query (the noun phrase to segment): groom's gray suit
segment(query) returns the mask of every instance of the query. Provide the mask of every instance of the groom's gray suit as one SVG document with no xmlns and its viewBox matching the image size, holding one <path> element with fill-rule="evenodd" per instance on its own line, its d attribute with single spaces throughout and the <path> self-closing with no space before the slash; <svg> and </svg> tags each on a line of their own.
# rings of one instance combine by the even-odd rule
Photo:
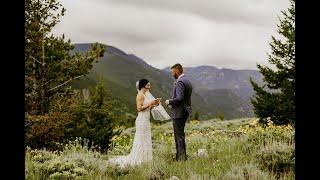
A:
<svg viewBox="0 0 320 180">
<path fill-rule="evenodd" d="M 185 75 L 181 75 L 175 83 L 175 84 L 172 91 L 172 99 L 169 100 L 169 105 L 172 105 L 171 114 L 172 119 L 174 132 L 176 147 L 177 152 L 176 153 L 176 160 L 182 160 L 180 159 L 186 160 L 187 158 L 186 152 L 185 137 L 184 129 L 186 121 L 189 115 L 190 117 L 192 112 L 191 109 L 191 101 L 192 85 Z"/>
</svg>

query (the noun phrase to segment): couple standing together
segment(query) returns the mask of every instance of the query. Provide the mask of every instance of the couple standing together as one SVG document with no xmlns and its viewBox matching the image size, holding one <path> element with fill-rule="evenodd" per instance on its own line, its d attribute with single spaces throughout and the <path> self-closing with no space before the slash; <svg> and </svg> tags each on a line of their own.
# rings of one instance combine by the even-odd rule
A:
<svg viewBox="0 0 320 180">
<path fill-rule="evenodd" d="M 130 154 L 126 156 L 117 156 L 109 159 L 109 163 L 120 165 L 120 167 L 124 167 L 128 165 L 137 165 L 143 162 L 152 161 L 153 158 L 152 153 L 151 128 L 150 123 L 150 115 L 151 113 L 155 120 L 165 120 L 172 119 L 175 140 L 176 152 L 175 161 L 183 160 L 187 160 L 184 129 L 187 118 L 191 115 L 191 101 L 192 85 L 185 75 L 183 73 L 183 68 L 180 64 L 176 64 L 171 67 L 171 72 L 176 80 L 172 90 L 171 99 L 165 100 L 165 104 L 171 109 L 171 118 L 167 113 L 161 104 L 161 98 L 154 98 L 150 92 L 151 85 L 149 81 L 145 79 L 138 81 L 136 85 L 138 93 L 136 99 L 138 115 L 135 121 L 136 132 L 135 133 L 132 148 Z"/>
</svg>

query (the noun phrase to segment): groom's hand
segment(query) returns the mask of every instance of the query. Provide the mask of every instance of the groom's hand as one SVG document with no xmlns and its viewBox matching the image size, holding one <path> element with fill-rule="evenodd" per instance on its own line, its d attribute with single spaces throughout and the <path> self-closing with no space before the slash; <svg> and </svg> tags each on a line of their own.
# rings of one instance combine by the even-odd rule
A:
<svg viewBox="0 0 320 180">
<path fill-rule="evenodd" d="M 168 100 L 166 100 L 165 103 L 171 110 L 172 106 L 170 105 L 169 104 L 170 101 Z"/>
</svg>

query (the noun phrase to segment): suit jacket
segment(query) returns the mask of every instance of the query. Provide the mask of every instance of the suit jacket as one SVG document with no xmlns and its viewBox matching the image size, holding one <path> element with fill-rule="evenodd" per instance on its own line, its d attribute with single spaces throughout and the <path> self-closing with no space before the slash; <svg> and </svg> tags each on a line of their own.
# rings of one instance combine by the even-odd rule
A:
<svg viewBox="0 0 320 180">
<path fill-rule="evenodd" d="M 182 118 L 184 118 L 192 115 L 191 102 L 192 85 L 185 75 L 178 79 L 173 88 L 172 95 L 172 99 L 169 100 L 169 105 L 171 105 L 172 106 L 171 113 L 173 119 Z"/>
</svg>

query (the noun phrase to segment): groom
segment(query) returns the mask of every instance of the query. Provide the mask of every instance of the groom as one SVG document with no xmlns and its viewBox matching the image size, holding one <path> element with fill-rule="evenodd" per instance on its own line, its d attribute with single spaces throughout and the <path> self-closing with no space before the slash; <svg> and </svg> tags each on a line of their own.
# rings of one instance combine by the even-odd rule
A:
<svg viewBox="0 0 320 180">
<path fill-rule="evenodd" d="M 172 107 L 172 118 L 174 133 L 176 148 L 176 161 L 183 160 L 187 160 L 185 140 L 185 134 L 184 129 L 187 118 L 191 115 L 191 101 L 192 85 L 185 75 L 183 73 L 183 68 L 180 64 L 176 64 L 171 67 L 172 74 L 176 80 L 173 88 L 172 95 L 172 99 L 165 101 L 165 104 Z"/>
</svg>

